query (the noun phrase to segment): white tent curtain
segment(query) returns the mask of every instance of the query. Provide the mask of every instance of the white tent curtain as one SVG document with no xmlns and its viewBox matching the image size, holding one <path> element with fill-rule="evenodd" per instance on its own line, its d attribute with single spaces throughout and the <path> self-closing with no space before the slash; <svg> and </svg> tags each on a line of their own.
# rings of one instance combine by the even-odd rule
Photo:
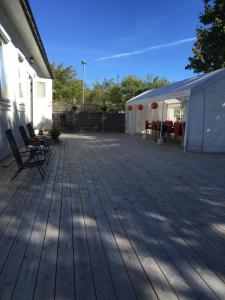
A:
<svg viewBox="0 0 225 300">
<path fill-rule="evenodd" d="M 176 99 L 172 99 L 168 100 L 165 100 L 157 102 L 159 108 L 155 109 L 151 109 L 151 102 L 144 104 L 142 110 L 138 110 L 136 105 L 132 105 L 132 110 L 130 111 L 129 112 L 126 108 L 126 132 L 132 134 L 140 133 L 144 133 L 145 131 L 145 121 L 147 120 L 148 122 L 157 121 L 157 120 L 161 121 L 163 115 L 163 119 L 164 120 L 171 120 L 175 121 L 176 119 L 172 116 L 172 112 L 170 111 L 169 107 L 172 107 L 174 111 L 174 106 L 178 105 L 178 107 L 181 107 L 181 101 L 180 101 Z M 186 107 L 186 103 L 182 103 L 182 107 Z M 163 101 L 164 103 L 164 110 L 163 107 Z M 163 110 L 163 114 L 162 113 L 162 108 Z"/>
</svg>

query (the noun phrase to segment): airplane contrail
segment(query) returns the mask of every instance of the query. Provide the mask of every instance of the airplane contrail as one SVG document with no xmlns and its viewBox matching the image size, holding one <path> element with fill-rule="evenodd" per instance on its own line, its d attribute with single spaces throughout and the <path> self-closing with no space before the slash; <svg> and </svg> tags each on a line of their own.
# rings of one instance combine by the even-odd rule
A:
<svg viewBox="0 0 225 300">
<path fill-rule="evenodd" d="M 182 44 L 189 42 L 195 41 L 196 39 L 196 37 L 190 37 L 192 38 L 187 38 L 178 40 L 173 42 L 162 44 L 154 46 L 152 46 L 142 49 L 129 52 L 126 52 L 109 56 L 101 57 L 96 59 L 96 61 L 100 61 L 112 59 L 124 57 L 128 56 L 137 55 L 153 50 L 160 49 L 168 47 L 170 47 Z"/>
</svg>

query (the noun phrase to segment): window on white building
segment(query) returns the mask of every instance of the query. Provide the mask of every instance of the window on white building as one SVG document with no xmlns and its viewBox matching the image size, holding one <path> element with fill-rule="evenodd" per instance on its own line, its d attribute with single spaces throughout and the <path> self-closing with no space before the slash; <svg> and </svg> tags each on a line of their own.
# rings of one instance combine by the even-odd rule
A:
<svg viewBox="0 0 225 300">
<path fill-rule="evenodd" d="M 0 98 L 2 99 L 7 98 L 7 91 L 6 74 L 4 65 L 3 48 L 1 41 L 0 42 Z"/>
<path fill-rule="evenodd" d="M 44 98 L 46 95 L 46 89 L 45 82 L 37 82 L 36 89 L 36 94 L 37 98 Z"/>
<path fill-rule="evenodd" d="M 19 56 L 18 58 L 19 65 L 18 69 L 19 85 L 19 97 L 22 98 L 24 97 L 24 83 L 23 85 L 24 81 L 23 83 L 24 78 L 23 77 L 23 73 L 22 62 L 23 62 L 20 58 Z"/>
</svg>

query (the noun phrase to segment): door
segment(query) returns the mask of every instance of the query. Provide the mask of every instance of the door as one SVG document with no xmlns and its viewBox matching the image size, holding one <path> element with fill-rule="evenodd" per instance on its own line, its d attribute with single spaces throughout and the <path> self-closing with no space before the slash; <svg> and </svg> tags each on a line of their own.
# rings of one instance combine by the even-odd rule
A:
<svg viewBox="0 0 225 300">
<path fill-rule="evenodd" d="M 35 128 L 40 129 L 50 129 L 52 126 L 52 80 L 50 79 L 39 78 L 35 78 L 33 85 L 34 90 L 33 93 L 33 124 Z"/>
</svg>

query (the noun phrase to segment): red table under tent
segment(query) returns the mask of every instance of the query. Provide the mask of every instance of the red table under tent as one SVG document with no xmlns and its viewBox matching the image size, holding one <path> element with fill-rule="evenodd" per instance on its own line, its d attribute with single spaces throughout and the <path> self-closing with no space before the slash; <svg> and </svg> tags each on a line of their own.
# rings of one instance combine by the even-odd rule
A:
<svg viewBox="0 0 225 300">
<path fill-rule="evenodd" d="M 162 138 L 163 128 L 170 128 L 172 136 L 180 138 L 182 146 L 185 150 L 204 152 L 225 152 L 225 68 L 206 74 L 200 75 L 170 84 L 163 87 L 147 91 L 128 100 L 126 104 L 126 133 L 133 135 L 136 134 L 142 134 L 149 132 L 154 134 L 154 130 L 158 131 L 159 138 Z"/>
</svg>

